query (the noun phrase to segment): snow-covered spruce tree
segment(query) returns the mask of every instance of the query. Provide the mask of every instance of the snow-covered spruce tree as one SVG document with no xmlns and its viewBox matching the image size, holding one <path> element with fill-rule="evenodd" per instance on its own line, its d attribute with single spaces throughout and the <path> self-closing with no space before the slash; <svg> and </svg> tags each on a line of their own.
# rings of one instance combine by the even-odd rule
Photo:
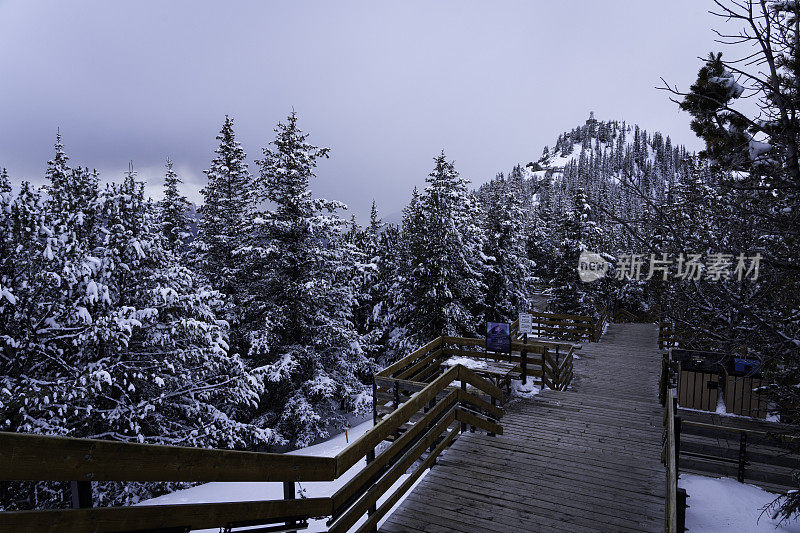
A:
<svg viewBox="0 0 800 533">
<path fill-rule="evenodd" d="M 162 233 L 167 243 L 173 252 L 180 253 L 190 233 L 188 213 L 190 205 L 186 197 L 181 194 L 179 188 L 182 181 L 178 175 L 173 169 L 173 162 L 167 158 L 166 165 L 166 171 L 164 181 L 164 198 L 159 204 L 160 211 L 159 215 Z"/>
<path fill-rule="evenodd" d="M 400 331 L 398 327 L 399 305 L 402 301 L 402 297 L 395 289 L 400 286 L 397 276 L 401 274 L 400 268 L 402 253 L 402 235 L 397 225 L 388 225 L 380 234 L 378 238 L 378 248 L 376 253 L 377 263 L 377 278 L 373 287 L 375 305 L 369 318 L 365 343 L 375 355 L 375 359 L 379 366 L 384 366 L 395 358 L 393 340 Z"/>
<path fill-rule="evenodd" d="M 208 181 L 202 192 L 205 202 L 200 211 L 201 216 L 195 254 L 197 266 L 214 288 L 221 291 L 226 298 L 226 310 L 224 317 L 231 326 L 231 350 L 236 353 L 246 354 L 247 346 L 245 334 L 238 325 L 241 318 L 238 314 L 243 310 L 241 288 L 242 279 L 247 277 L 246 268 L 241 259 L 235 256 L 235 251 L 252 231 L 254 203 L 254 184 L 246 163 L 246 154 L 235 137 L 232 118 L 226 116 L 221 130 L 217 138 L 219 144 L 209 169 L 205 171 Z"/>
<path fill-rule="evenodd" d="M 142 185 L 134 181 L 131 173 L 121 185 L 112 184 L 101 194 L 86 187 L 83 199 L 73 195 L 70 201 L 95 210 L 97 227 L 80 240 L 68 225 L 81 223 L 80 212 L 67 219 L 54 198 L 45 202 L 25 184 L 16 196 L 3 192 L 0 222 L 4 236 L 0 266 L 3 300 L 0 304 L 0 416 L 5 430 L 129 441 L 203 446 L 248 447 L 271 444 L 276 438 L 272 432 L 236 422 L 235 414 L 255 403 L 258 397 L 240 360 L 227 354 L 226 327 L 212 312 L 221 295 L 197 286 L 194 274 L 183 267 L 162 243 L 153 205 L 144 200 Z M 66 488 L 57 483 L 13 483 L 3 486 L 0 504 L 6 508 L 55 507 L 65 505 Z M 130 503 L 168 490 L 172 485 L 96 483 L 94 499 L 103 504 Z M 81 180 L 83 175 L 60 163 L 60 170 Z M 51 189 L 62 185 L 51 180 Z"/>
<path fill-rule="evenodd" d="M 435 165 L 427 180 L 428 185 L 418 199 L 413 199 L 406 211 L 403 224 L 405 253 L 396 291 L 400 293 L 395 305 L 403 307 L 402 315 L 397 316 L 402 335 L 398 337 L 398 348 L 408 349 L 427 342 L 440 335 L 476 335 L 483 315 L 483 300 L 485 289 L 481 233 L 479 228 L 480 214 L 475 202 L 467 190 L 467 182 L 461 178 L 443 152 L 434 159 Z"/>
<path fill-rule="evenodd" d="M 248 306 L 251 326 L 249 359 L 264 388 L 256 423 L 274 428 L 294 444 L 304 446 L 346 424 L 348 413 L 365 410 L 370 399 L 364 386 L 374 369 L 359 344 L 351 313 L 354 300 L 350 285 L 354 264 L 353 249 L 342 239 L 346 224 L 335 212 L 344 205 L 337 202 L 313 198 L 309 186 L 319 158 L 327 156 L 329 150 L 306 143 L 307 135 L 298 129 L 296 113 L 292 112 L 285 123 L 278 123 L 276 137 L 263 151 L 263 159 L 259 161 L 258 199 L 268 206 L 253 218 L 254 231 L 249 241 L 238 253 L 249 267 Z"/>
<path fill-rule="evenodd" d="M 486 319 L 492 321 L 513 321 L 518 311 L 526 310 L 529 285 L 531 279 L 533 265 L 527 256 L 527 243 L 525 229 L 527 214 L 523 208 L 524 202 L 524 188 L 520 177 L 506 178 L 501 174 L 480 189 L 479 196 L 484 214 L 484 227 L 485 239 L 483 251 L 486 257 Z"/>
<path fill-rule="evenodd" d="M 353 322 L 360 336 L 360 344 L 370 359 L 377 360 L 384 353 L 383 328 L 379 318 L 382 303 L 385 299 L 385 295 L 381 292 L 385 286 L 383 279 L 387 273 L 381 253 L 380 240 L 383 225 L 378 215 L 377 206 L 373 200 L 370 216 L 369 226 L 359 231 L 354 243 L 356 250 L 356 259 L 354 273 L 352 280 L 352 289 L 355 301 L 353 308 Z"/>
<path fill-rule="evenodd" d="M 597 312 L 591 288 L 588 284 L 581 282 L 578 276 L 577 266 L 580 254 L 583 250 L 597 251 L 598 233 L 599 229 L 591 218 L 591 208 L 583 189 L 579 188 L 575 195 L 573 208 L 565 212 L 559 219 L 559 231 L 560 241 L 556 247 L 553 276 L 551 282 L 554 286 L 549 304 L 556 312 L 591 316 Z"/>
</svg>

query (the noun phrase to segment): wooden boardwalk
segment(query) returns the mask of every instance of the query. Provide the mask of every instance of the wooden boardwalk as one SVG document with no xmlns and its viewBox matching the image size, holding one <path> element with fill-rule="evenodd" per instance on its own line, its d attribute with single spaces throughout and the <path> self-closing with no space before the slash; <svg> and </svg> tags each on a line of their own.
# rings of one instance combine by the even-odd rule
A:
<svg viewBox="0 0 800 533">
<path fill-rule="evenodd" d="M 600 343 L 585 344 L 576 363 L 572 389 L 562 392 L 546 390 L 531 400 L 515 400 L 506 405 L 503 436 L 489 436 L 476 433 L 463 434 L 384 523 L 381 532 L 456 532 L 613 531 L 664 531 L 665 515 L 665 471 L 660 461 L 662 442 L 662 409 L 657 399 L 660 364 L 656 326 L 648 324 L 611 324 Z"/>
</svg>

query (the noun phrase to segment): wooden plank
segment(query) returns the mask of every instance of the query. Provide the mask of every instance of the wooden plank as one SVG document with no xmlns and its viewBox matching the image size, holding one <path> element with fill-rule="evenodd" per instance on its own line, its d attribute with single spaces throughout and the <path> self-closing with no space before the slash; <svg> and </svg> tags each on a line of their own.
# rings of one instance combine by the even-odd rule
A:
<svg viewBox="0 0 800 533">
<path fill-rule="evenodd" d="M 370 531 L 376 526 L 378 522 L 399 500 L 413 485 L 422 474 L 426 470 L 432 466 L 437 457 L 446 448 L 455 440 L 458 435 L 458 428 L 454 428 L 448 434 L 443 441 L 439 443 L 433 451 L 415 471 L 415 472 L 406 479 L 391 496 L 386 499 L 357 531 L 360 533 Z"/>
<path fill-rule="evenodd" d="M 522 357 L 518 354 L 502 354 L 491 352 L 483 352 L 471 350 L 458 350 L 450 348 L 444 348 L 444 354 L 445 358 L 454 357 L 466 357 L 483 360 L 509 362 L 518 364 L 522 362 Z M 527 360 L 528 366 L 540 364 L 541 359 L 534 353 L 529 353 Z"/>
<path fill-rule="evenodd" d="M 455 380 L 459 379 L 459 369 L 463 367 L 458 365 L 447 371 L 382 420 L 376 425 L 342 451 L 336 457 L 337 466 L 336 468 L 337 476 L 345 472 L 363 457 L 408 420 L 411 416 L 422 408 Z"/>
<path fill-rule="evenodd" d="M 474 387 L 499 400 L 502 400 L 503 396 L 502 390 L 481 377 L 477 373 L 462 365 L 458 365 L 452 368 L 458 368 L 458 379 L 463 382 L 467 382 Z"/>
<path fill-rule="evenodd" d="M 346 501 L 359 492 L 362 486 L 379 471 L 388 465 L 390 460 L 394 458 L 406 445 L 414 440 L 430 423 L 452 407 L 459 398 L 462 390 L 452 390 L 445 399 L 441 400 L 431 409 L 409 430 L 404 433 L 386 449 L 377 456 L 375 460 L 362 469 L 332 496 L 334 510 L 338 510 Z"/>
<path fill-rule="evenodd" d="M 2 432 L 0 436 L 0 475 L 3 480 L 40 480 L 141 481 L 322 481 L 335 479 L 336 462 L 333 458 L 143 444 Z"/>
<path fill-rule="evenodd" d="M 419 441 L 396 462 L 392 464 L 388 471 L 371 487 L 367 491 L 355 504 L 338 518 L 329 528 L 329 533 L 343 533 L 350 529 L 367 511 L 414 463 L 439 437 L 456 418 L 456 411 L 453 410 L 426 433 L 424 438 Z"/>
<path fill-rule="evenodd" d="M 568 470 L 547 468 L 547 463 L 540 463 L 541 468 L 532 468 L 521 475 L 513 476 L 514 472 L 483 464 L 480 469 L 468 467 L 467 471 L 459 465 L 444 460 L 440 463 L 442 468 L 438 469 L 433 478 L 443 478 L 442 483 L 462 484 L 494 488 L 486 494 L 501 490 L 524 495 L 526 501 L 531 500 L 527 496 L 531 488 L 531 481 L 524 476 L 533 475 L 539 490 L 562 489 L 566 492 L 588 496 L 595 496 L 599 499 L 608 501 L 607 505 L 610 509 L 629 510 L 644 506 L 649 508 L 653 503 L 661 505 L 663 513 L 663 495 L 658 492 L 658 486 L 650 493 L 619 489 L 627 486 L 623 483 L 616 485 L 613 479 L 605 485 L 598 483 L 594 478 L 571 474 Z M 473 440 L 471 436 L 463 440 Z"/>
<path fill-rule="evenodd" d="M 417 373 L 431 363 L 435 359 L 442 354 L 442 348 L 441 347 L 432 351 L 416 363 L 404 370 L 397 373 L 395 377 L 399 379 L 405 379 Z"/>
<path fill-rule="evenodd" d="M 482 477 L 465 476 L 465 484 L 454 483 L 445 485 L 443 477 L 444 470 L 453 470 L 449 467 L 438 468 L 432 472 L 430 483 L 422 482 L 428 490 L 415 495 L 420 503 L 426 503 L 432 506 L 464 509 L 474 507 L 475 503 L 483 501 L 482 494 L 488 494 L 495 504 L 495 513 L 503 515 L 507 519 L 519 518 L 528 519 L 513 530 L 526 531 L 539 515 L 570 525 L 572 530 L 582 530 L 588 528 L 619 531 L 640 531 L 648 529 L 639 526 L 643 523 L 656 524 L 657 518 L 648 515 L 656 514 L 658 508 L 651 508 L 650 513 L 626 513 L 619 513 L 606 505 L 606 501 L 594 499 L 585 499 L 572 492 L 569 486 L 547 486 L 544 490 L 528 491 L 503 492 L 506 480 L 490 474 Z M 414 512 L 422 507 L 418 504 L 413 507 Z M 502 499 L 497 496 L 501 494 L 508 495 Z M 455 498 L 456 505 L 449 503 Z M 606 528 L 597 528 L 602 523 Z M 439 484 L 431 483 L 439 480 Z"/>
<path fill-rule="evenodd" d="M 620 527 L 636 528 L 634 521 L 627 517 L 638 516 L 643 522 L 654 522 L 663 520 L 663 506 L 659 505 L 659 498 L 654 496 L 632 502 L 628 498 L 629 493 L 608 492 L 603 495 L 586 487 L 580 492 L 574 492 L 572 483 L 560 483 L 552 477 L 541 479 L 542 483 L 537 485 L 536 497 L 531 499 L 530 485 L 509 480 L 493 473 L 482 473 L 478 475 L 462 475 L 462 481 L 455 481 L 453 467 L 448 465 L 433 472 L 429 479 L 422 482 L 431 489 L 429 494 L 421 493 L 420 497 L 427 497 L 431 501 L 441 499 L 450 500 L 447 496 L 466 492 L 470 498 L 478 502 L 483 500 L 482 495 L 486 494 L 487 500 L 494 501 L 497 509 L 527 512 L 538 511 L 538 514 L 554 518 L 563 518 L 570 515 L 585 518 L 580 522 L 585 527 L 596 526 L 600 523 Z"/>
<path fill-rule="evenodd" d="M 329 515 L 331 507 L 331 498 L 304 498 L 306 499 L 216 503 L 116 507 L 58 510 L 4 512 L 0 514 L 0 533 L 18 533 L 24 531 L 70 533 L 83 533 L 91 531 L 116 532 L 152 529 L 186 527 L 192 529 L 224 527 L 229 523 L 253 520 L 267 521 L 271 519 L 316 517 Z"/>
<path fill-rule="evenodd" d="M 462 389 L 457 389 L 458 401 L 463 403 L 467 403 L 485 411 L 497 418 L 501 418 L 503 416 L 503 412 L 502 408 L 495 406 L 488 402 Z"/>
<path fill-rule="evenodd" d="M 469 411 L 459 408 L 456 411 L 456 420 L 485 430 L 490 433 L 494 433 L 500 436 L 503 432 L 503 427 L 500 425 L 488 420 L 482 418 Z"/>
<path fill-rule="evenodd" d="M 442 337 L 438 337 L 417 350 L 411 354 L 401 359 L 377 373 L 376 375 L 383 377 L 389 377 L 394 373 L 402 369 L 427 352 L 441 345 Z"/>
</svg>

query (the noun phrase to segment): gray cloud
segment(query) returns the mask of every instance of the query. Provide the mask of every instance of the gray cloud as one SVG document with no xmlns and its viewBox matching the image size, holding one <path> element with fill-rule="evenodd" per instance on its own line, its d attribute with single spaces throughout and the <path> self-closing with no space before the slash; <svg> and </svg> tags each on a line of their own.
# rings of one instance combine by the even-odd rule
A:
<svg viewBox="0 0 800 533">
<path fill-rule="evenodd" d="M 687 88 L 699 66 L 696 57 L 716 48 L 709 27 L 717 22 L 706 12 L 711 3 L 690 0 L 667 2 L 391 2 L 68 2 L 19 0 L 0 3 L 0 163 L 16 178 L 39 182 L 52 149 L 56 128 L 60 128 L 73 163 L 99 168 L 108 179 L 120 176 L 131 160 L 156 193 L 166 156 L 171 156 L 187 184 L 186 194 L 196 201 L 224 114 L 235 117 L 237 133 L 252 160 L 272 137 L 272 127 L 294 107 L 312 142 L 332 148 L 331 159 L 323 162 L 313 187 L 316 194 L 342 200 L 363 216 L 374 197 L 385 214 L 401 210 L 414 185 L 422 185 L 436 154 L 444 148 L 463 175 L 478 183 L 517 163 L 535 159 L 560 132 L 581 123 L 592 109 L 600 119 L 624 119 L 667 134 L 693 148 L 700 146 L 688 129 L 688 117 L 655 88 L 661 75 Z"/>
</svg>

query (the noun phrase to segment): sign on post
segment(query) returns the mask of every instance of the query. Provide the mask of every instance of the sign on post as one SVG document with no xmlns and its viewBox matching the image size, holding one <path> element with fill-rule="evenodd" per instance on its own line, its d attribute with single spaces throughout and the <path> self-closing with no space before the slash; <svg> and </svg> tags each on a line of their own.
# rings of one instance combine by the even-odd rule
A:
<svg viewBox="0 0 800 533">
<path fill-rule="evenodd" d="M 510 323 L 503 323 L 487 322 L 486 350 L 496 352 L 507 353 L 511 353 L 511 348 Z"/>
<path fill-rule="evenodd" d="M 532 315 L 529 313 L 524 313 L 520 312 L 518 322 L 518 330 L 519 334 L 532 334 Z"/>
</svg>

